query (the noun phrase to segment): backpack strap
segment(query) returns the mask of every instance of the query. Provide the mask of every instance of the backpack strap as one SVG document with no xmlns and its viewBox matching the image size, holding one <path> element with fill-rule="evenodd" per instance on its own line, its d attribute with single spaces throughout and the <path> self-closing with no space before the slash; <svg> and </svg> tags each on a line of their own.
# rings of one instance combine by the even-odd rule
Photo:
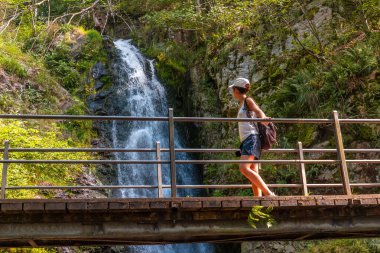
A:
<svg viewBox="0 0 380 253">
<path fill-rule="evenodd" d="M 248 118 L 250 117 L 249 113 L 249 109 L 247 105 L 246 101 L 248 97 L 247 96 L 244 100 L 243 105 L 243 109 L 246 110 L 246 114 Z"/>
<path fill-rule="evenodd" d="M 246 101 L 248 97 L 247 96 L 244 100 L 243 109 L 244 109 L 246 110 L 246 114 L 247 118 L 252 118 Z M 259 133 L 259 130 L 257 122 L 252 122 L 252 123 L 255 127 L 258 133 Z"/>
</svg>

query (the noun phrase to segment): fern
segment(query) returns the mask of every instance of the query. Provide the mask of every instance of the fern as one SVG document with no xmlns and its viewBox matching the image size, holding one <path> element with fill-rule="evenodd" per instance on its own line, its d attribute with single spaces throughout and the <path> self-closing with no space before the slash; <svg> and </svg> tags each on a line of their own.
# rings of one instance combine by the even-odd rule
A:
<svg viewBox="0 0 380 253">
<path fill-rule="evenodd" d="M 259 224 L 262 224 L 268 227 L 268 228 L 272 226 L 275 222 L 274 218 L 270 215 L 270 213 L 273 209 L 273 207 L 264 208 L 263 206 L 253 206 L 248 216 L 247 223 L 253 228 L 257 228 L 258 223 Z"/>
</svg>

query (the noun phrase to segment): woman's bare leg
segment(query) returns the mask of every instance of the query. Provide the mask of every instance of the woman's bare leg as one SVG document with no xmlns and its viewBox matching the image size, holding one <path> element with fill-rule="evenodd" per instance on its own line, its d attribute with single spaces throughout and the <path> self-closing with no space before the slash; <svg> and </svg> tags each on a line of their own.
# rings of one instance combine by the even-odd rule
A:
<svg viewBox="0 0 380 253">
<path fill-rule="evenodd" d="M 254 184 L 252 184 L 252 190 L 255 196 L 261 197 L 262 196 L 262 192 L 260 188 L 259 188 Z M 250 167 L 250 169 L 257 173 L 258 175 L 259 173 L 259 164 L 257 163 L 252 163 Z"/>
<path fill-rule="evenodd" d="M 254 185 L 263 192 L 264 195 L 269 195 L 272 193 L 271 192 L 268 187 L 263 180 L 259 174 L 251 169 L 252 164 L 248 163 L 243 163 L 241 164 L 240 165 L 240 172 Z M 241 156 L 241 160 L 254 160 L 254 156 L 250 156 L 245 155 Z"/>
</svg>

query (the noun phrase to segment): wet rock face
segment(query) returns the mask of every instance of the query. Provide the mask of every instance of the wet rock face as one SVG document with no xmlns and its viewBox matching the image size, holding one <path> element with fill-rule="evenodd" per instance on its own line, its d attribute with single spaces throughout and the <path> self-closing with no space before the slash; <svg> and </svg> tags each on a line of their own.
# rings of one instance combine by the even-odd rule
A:
<svg viewBox="0 0 380 253">
<path fill-rule="evenodd" d="M 98 92 L 95 96 L 91 97 L 90 96 L 88 100 L 88 104 L 90 111 L 93 113 L 91 114 L 102 115 L 106 115 L 107 113 L 105 107 L 105 105 L 107 97 L 111 92 L 110 90 L 104 90 L 106 91 L 102 91 Z"/>
<path fill-rule="evenodd" d="M 95 83 L 95 90 L 97 91 L 104 87 L 104 82 L 103 82 L 100 80 L 96 80 Z"/>
<path fill-rule="evenodd" d="M 98 62 L 93 66 L 91 76 L 93 78 L 94 82 L 96 94 L 89 96 L 86 101 L 91 115 L 110 115 L 109 109 L 106 105 L 109 97 L 113 91 L 111 87 L 106 87 L 106 83 L 102 79 L 110 75 L 110 71 L 108 69 L 108 64 L 111 64 L 115 58 L 113 51 L 115 50 L 111 42 L 105 38 L 105 45 L 107 49 L 108 57 L 109 62 L 106 64 L 102 62 Z M 112 147 L 111 137 L 109 133 L 109 124 L 105 121 L 94 121 L 93 125 L 94 129 L 98 132 L 99 139 L 93 141 L 92 146 L 98 148 L 108 147 Z M 95 173 L 101 182 L 106 185 L 112 185 L 116 184 L 116 170 L 109 165 L 98 165 Z M 101 153 L 103 159 L 111 159 L 114 157 L 109 153 Z M 112 195 L 112 190 L 106 194 L 108 195 Z"/>
<path fill-rule="evenodd" d="M 112 87 L 108 87 L 103 80 L 104 77 L 108 77 L 113 74 L 109 70 L 109 64 L 112 64 L 116 57 L 115 50 L 116 50 L 112 42 L 108 37 L 104 37 L 104 44 L 107 50 L 108 58 L 107 64 L 102 62 L 98 62 L 93 66 L 91 75 L 94 80 L 94 86 L 96 94 L 92 95 L 87 98 L 87 103 L 90 113 L 94 115 L 108 115 L 112 114 L 107 107 L 107 101 L 112 92 L 113 92 Z M 107 134 L 105 134 L 109 128 L 108 123 L 101 121 L 94 121 L 94 129 L 97 130 L 100 139 L 96 146 L 99 147 L 109 147 L 113 144 L 110 141 L 111 137 Z M 100 174 L 103 174 L 102 170 L 103 170 L 105 166 L 99 166 L 99 170 Z M 108 182 L 113 181 L 108 179 L 108 175 L 105 181 Z M 104 175 L 101 177 L 104 178 Z"/>
<path fill-rule="evenodd" d="M 95 90 L 97 91 L 103 88 L 105 84 L 102 80 L 101 82 L 101 78 L 108 75 L 108 72 L 106 67 L 104 63 L 100 62 L 97 62 L 93 67 L 92 72 L 92 76 L 95 80 Z"/>
<path fill-rule="evenodd" d="M 95 64 L 92 70 L 92 76 L 94 79 L 98 79 L 102 77 L 103 76 L 107 75 L 107 70 L 104 63 L 100 62 L 99 62 Z"/>
</svg>

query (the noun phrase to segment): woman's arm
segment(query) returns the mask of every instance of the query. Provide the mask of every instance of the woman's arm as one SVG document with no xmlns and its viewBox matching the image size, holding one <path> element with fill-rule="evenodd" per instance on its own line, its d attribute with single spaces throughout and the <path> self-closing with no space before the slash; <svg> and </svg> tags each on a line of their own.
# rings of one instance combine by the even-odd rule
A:
<svg viewBox="0 0 380 253">
<path fill-rule="evenodd" d="M 268 118 L 265 114 L 254 101 L 252 98 L 247 98 L 246 101 L 247 105 L 249 110 L 255 112 L 255 113 L 259 119 L 260 118 L 266 119 Z M 268 122 L 261 122 L 262 124 L 267 125 L 270 123 Z"/>
</svg>

